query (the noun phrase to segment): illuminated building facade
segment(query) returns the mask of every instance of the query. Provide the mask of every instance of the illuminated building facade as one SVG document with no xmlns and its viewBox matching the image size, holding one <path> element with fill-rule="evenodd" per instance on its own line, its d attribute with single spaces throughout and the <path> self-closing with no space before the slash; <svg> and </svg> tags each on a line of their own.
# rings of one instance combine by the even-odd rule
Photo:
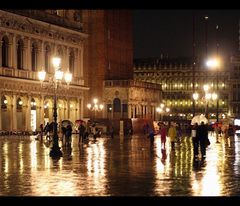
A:
<svg viewBox="0 0 240 206">
<path fill-rule="evenodd" d="M 61 58 L 61 69 L 65 71 L 69 70 L 73 75 L 73 79 L 68 90 L 63 86 L 59 87 L 57 95 L 58 99 L 58 121 L 68 119 L 74 122 L 76 119 L 80 119 L 83 115 L 84 100 L 87 94 L 88 89 L 86 72 L 87 70 L 84 59 L 84 49 L 88 34 L 84 33 L 79 11 L 71 10 L 1 10 L 0 35 L 1 42 L 0 55 L 0 95 L 1 99 L 0 122 L 0 130 L 17 131 L 34 131 L 39 129 L 40 124 L 53 121 L 53 90 L 50 85 L 48 89 L 42 88 L 37 73 L 44 68 L 49 78 L 53 77 L 54 72 L 54 68 L 51 62 L 52 57 L 56 55 Z"/>
<path fill-rule="evenodd" d="M 192 99 L 193 91 L 193 69 L 192 60 L 189 58 L 180 58 L 172 59 L 163 57 L 162 58 L 134 59 L 134 79 L 140 81 L 155 83 L 162 86 L 162 102 L 171 109 L 170 115 L 173 119 L 184 120 L 191 119 L 193 114 L 193 97 Z M 229 71 L 223 65 L 218 72 L 206 68 L 203 64 L 197 63 L 195 67 L 195 91 L 201 93 L 204 84 L 208 84 L 210 86 L 210 90 L 217 92 L 217 74 L 218 76 L 218 82 L 219 114 L 220 116 L 228 114 L 230 110 L 229 97 Z M 216 101 L 212 101 L 208 103 L 208 112 L 211 119 L 216 119 Z M 204 99 L 199 99 L 196 103 L 195 109 L 196 113 L 204 113 L 205 111 L 206 103 Z"/>
</svg>

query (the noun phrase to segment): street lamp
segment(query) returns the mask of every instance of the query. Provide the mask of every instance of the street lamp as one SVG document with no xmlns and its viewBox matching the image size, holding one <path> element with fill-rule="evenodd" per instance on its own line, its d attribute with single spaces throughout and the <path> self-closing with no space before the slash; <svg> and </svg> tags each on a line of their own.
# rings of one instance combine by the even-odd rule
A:
<svg viewBox="0 0 240 206">
<path fill-rule="evenodd" d="M 96 112 L 101 111 L 102 111 L 104 107 L 103 104 L 99 104 L 98 101 L 98 99 L 96 98 L 93 99 L 93 104 L 89 103 L 88 105 L 87 103 L 87 108 L 92 111 L 94 111 L 94 117 L 96 120 Z"/>
<path fill-rule="evenodd" d="M 166 107 L 165 106 L 162 102 L 159 107 L 156 107 L 156 112 L 160 114 L 160 121 L 162 121 L 162 114 L 164 114 L 170 112 L 170 108 Z"/>
<path fill-rule="evenodd" d="M 220 65 L 220 59 L 216 58 L 214 58 L 207 60 L 206 64 L 207 66 L 207 67 L 211 68 L 216 69 L 216 87 L 217 93 L 219 93 L 218 88 L 218 80 L 219 82 L 218 76 L 218 72 Z M 217 98 L 217 109 L 216 113 L 217 123 L 219 120 L 219 98 Z"/>
<path fill-rule="evenodd" d="M 207 118 L 208 115 L 208 104 L 210 100 L 215 100 L 219 97 L 218 96 L 215 92 L 211 93 L 209 91 L 209 85 L 207 84 L 206 83 L 203 87 L 204 92 L 204 96 L 201 97 L 205 100 L 206 105 L 205 110 L 205 114 Z M 199 99 L 199 95 L 196 91 L 193 95 L 194 102 L 195 101 Z"/>
<path fill-rule="evenodd" d="M 54 120 L 53 129 L 53 145 L 50 152 L 50 156 L 53 157 L 61 157 L 62 155 L 58 142 L 57 123 L 57 90 L 62 82 L 63 76 L 68 87 L 69 85 L 72 80 L 72 75 L 69 71 L 64 74 L 60 67 L 61 60 L 62 59 L 58 57 L 54 57 L 52 60 L 53 65 L 55 69 L 54 77 L 50 78 L 49 79 L 49 86 L 53 88 L 54 90 L 54 101 L 53 116 Z M 38 72 L 38 77 L 41 82 L 41 86 L 42 86 L 46 76 L 46 72 L 43 70 Z"/>
</svg>

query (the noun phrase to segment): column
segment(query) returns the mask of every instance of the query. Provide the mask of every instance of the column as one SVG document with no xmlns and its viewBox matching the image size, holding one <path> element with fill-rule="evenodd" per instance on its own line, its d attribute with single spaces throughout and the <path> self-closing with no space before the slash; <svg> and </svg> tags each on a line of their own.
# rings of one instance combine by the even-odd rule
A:
<svg viewBox="0 0 240 206">
<path fill-rule="evenodd" d="M 2 130 L 2 112 L 1 103 L 0 106 L 0 130 Z M 0 102 L 2 102 L 2 95 L 0 91 L 0 99 L 1 101 Z"/>
<path fill-rule="evenodd" d="M 78 106 L 79 110 L 78 114 L 77 119 L 82 119 L 83 115 L 83 103 L 82 105 L 83 99 L 79 98 L 78 101 Z"/>
<path fill-rule="evenodd" d="M 132 117 L 131 114 L 132 111 L 131 106 L 132 105 L 128 104 L 128 118 L 131 118 Z"/>
<path fill-rule="evenodd" d="M 70 102 L 68 98 L 67 100 L 67 119 L 70 119 L 70 108 L 71 110 L 70 106 Z"/>
<path fill-rule="evenodd" d="M 2 40 L 0 40 L 0 57 L 2 57 Z M 2 58 L 0 58 L 0 67 L 2 67 Z M 9 45 L 8 44 L 8 46 L 9 46 Z M 9 50 L 9 49 L 8 48 L 8 50 Z"/>
<path fill-rule="evenodd" d="M 50 108 L 50 106 L 48 107 L 49 111 L 49 122 L 50 124 L 53 120 L 53 110 L 54 104 L 52 101 L 51 106 Z"/>
<path fill-rule="evenodd" d="M 16 39 L 15 35 L 11 35 L 11 37 L 9 36 L 10 37 L 9 40 L 9 48 L 8 52 L 9 60 L 8 58 L 9 62 L 9 67 L 12 68 L 10 67 L 16 68 L 16 60 L 15 56 L 17 47 L 16 44 Z"/>
<path fill-rule="evenodd" d="M 43 124 L 44 124 L 44 95 L 42 95 L 40 101 L 40 108 L 39 106 L 40 113 L 40 123 L 39 121 L 38 125 Z"/>
<path fill-rule="evenodd" d="M 40 41 L 40 46 L 39 53 L 38 57 L 39 57 L 38 61 L 38 65 L 37 70 L 42 70 L 42 67 L 43 69 L 45 65 L 44 52 L 44 42 L 42 41 Z"/>
<path fill-rule="evenodd" d="M 79 50 L 79 54 L 80 53 L 78 57 L 80 56 L 81 57 L 77 59 L 80 59 L 77 61 L 81 61 L 79 63 L 80 77 L 83 77 L 83 53 L 84 49 L 82 45 L 81 44 L 81 49 Z"/>
<path fill-rule="evenodd" d="M 26 42 L 26 46 L 24 46 L 24 69 L 32 71 L 30 70 L 32 70 L 31 65 L 32 61 L 31 63 L 31 39 L 29 38 L 27 38 L 25 42 Z"/>
<path fill-rule="evenodd" d="M 27 101 L 25 107 L 25 113 L 24 111 L 25 115 L 25 131 L 30 131 L 31 129 L 31 97 L 29 97 L 31 96 L 27 97 Z"/>
<path fill-rule="evenodd" d="M 69 69 L 69 47 L 67 47 L 65 54 L 65 63 L 64 67 L 67 72 Z M 74 76 L 73 73 L 72 75 Z"/>
<path fill-rule="evenodd" d="M 16 131 L 17 129 L 17 117 L 16 102 L 16 95 L 13 95 L 11 99 L 12 100 L 11 105 L 11 117 L 12 121 L 11 122 L 11 126 L 10 130 L 12 131 Z"/>
</svg>

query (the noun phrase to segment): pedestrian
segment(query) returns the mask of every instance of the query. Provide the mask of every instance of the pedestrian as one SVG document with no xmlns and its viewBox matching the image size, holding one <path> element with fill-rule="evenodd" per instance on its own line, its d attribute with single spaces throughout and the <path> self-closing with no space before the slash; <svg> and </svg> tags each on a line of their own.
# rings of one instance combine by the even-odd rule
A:
<svg viewBox="0 0 240 206">
<path fill-rule="evenodd" d="M 44 131 L 46 136 L 46 140 L 50 140 L 50 134 L 51 128 L 49 123 L 48 121 L 44 128 Z"/>
<path fill-rule="evenodd" d="M 149 138 L 151 146 L 152 144 L 153 146 L 154 140 L 154 138 L 155 134 L 153 129 L 151 128 L 149 128 L 149 132 L 147 137 Z"/>
<path fill-rule="evenodd" d="M 166 139 L 167 134 L 167 130 L 165 124 L 163 123 L 160 124 L 160 129 L 161 143 L 161 148 L 165 149 Z"/>
<path fill-rule="evenodd" d="M 198 158 L 198 153 L 199 155 L 198 151 L 199 145 L 199 134 L 197 134 L 197 132 L 198 124 L 196 123 L 192 126 L 191 133 L 192 141 L 194 154 L 194 158 Z"/>
<path fill-rule="evenodd" d="M 72 127 L 69 123 L 69 125 L 67 125 L 66 132 L 66 141 L 65 145 L 68 146 L 72 145 L 71 144 L 72 131 Z"/>
<path fill-rule="evenodd" d="M 78 143 L 79 145 L 81 140 L 83 143 L 84 139 L 84 135 L 86 130 L 86 127 L 82 124 L 84 123 L 81 123 L 78 128 L 79 132 L 79 139 Z"/>
<path fill-rule="evenodd" d="M 220 126 L 217 121 L 213 126 L 216 137 L 216 143 L 219 143 L 219 138 Z"/>
<path fill-rule="evenodd" d="M 208 130 L 207 125 L 204 124 L 204 122 L 201 122 L 200 126 L 197 128 L 197 132 L 199 136 L 200 148 L 202 159 L 205 159 L 206 157 L 206 146 L 208 139 Z"/>
<path fill-rule="evenodd" d="M 168 130 L 168 137 L 170 138 L 171 146 L 172 149 L 175 149 L 175 144 L 177 133 L 176 128 L 174 123 L 172 123 L 171 122 L 170 127 Z"/>
</svg>

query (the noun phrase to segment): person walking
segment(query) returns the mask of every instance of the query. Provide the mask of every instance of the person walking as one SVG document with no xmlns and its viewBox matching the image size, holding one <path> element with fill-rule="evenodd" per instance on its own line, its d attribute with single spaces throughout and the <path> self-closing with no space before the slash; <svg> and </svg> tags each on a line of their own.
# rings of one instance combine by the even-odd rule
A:
<svg viewBox="0 0 240 206">
<path fill-rule="evenodd" d="M 198 124 L 196 123 L 192 126 L 191 133 L 192 141 L 194 154 L 194 158 L 198 158 L 198 154 L 199 154 L 198 150 L 199 146 L 199 134 L 197 134 L 197 132 Z"/>
<path fill-rule="evenodd" d="M 79 139 L 78 143 L 79 145 L 81 140 L 83 143 L 84 139 L 84 135 L 86 130 L 86 127 L 82 124 L 84 123 L 81 123 L 78 128 L 79 132 Z"/>
<path fill-rule="evenodd" d="M 160 124 L 160 129 L 161 143 L 161 148 L 165 149 L 166 139 L 167 134 L 167 130 L 165 124 L 163 123 Z"/>
<path fill-rule="evenodd" d="M 66 129 L 66 140 L 65 144 L 66 146 L 70 146 L 71 144 L 72 129 L 72 126 L 69 124 Z"/>
<path fill-rule="evenodd" d="M 204 124 L 204 122 L 201 122 L 200 126 L 197 128 L 197 132 L 199 136 L 199 140 L 200 144 L 201 155 L 202 159 L 205 159 L 206 157 L 206 149 L 208 137 L 208 130 L 207 125 Z"/>
<path fill-rule="evenodd" d="M 177 133 L 176 128 L 174 123 L 172 123 L 171 122 L 170 127 L 168 130 L 168 137 L 170 138 L 171 146 L 172 149 L 175 149 L 175 144 Z"/>
</svg>

